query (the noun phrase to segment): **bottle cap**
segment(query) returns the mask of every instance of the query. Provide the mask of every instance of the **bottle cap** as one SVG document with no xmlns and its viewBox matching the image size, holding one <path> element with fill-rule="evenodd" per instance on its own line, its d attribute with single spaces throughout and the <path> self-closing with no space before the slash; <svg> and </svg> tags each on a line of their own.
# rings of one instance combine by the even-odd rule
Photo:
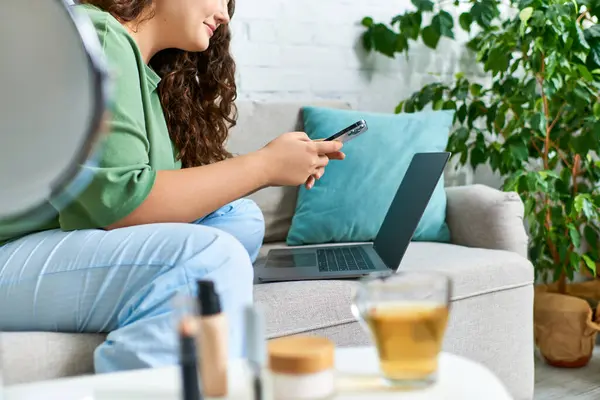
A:
<svg viewBox="0 0 600 400">
<path fill-rule="evenodd" d="M 201 316 L 208 316 L 217 314 L 221 313 L 221 306 L 220 299 L 215 289 L 213 282 L 208 280 L 197 280 L 198 296 L 198 306 Z"/>
<path fill-rule="evenodd" d="M 271 341 L 268 346 L 269 352 L 269 366 L 271 371 L 275 372 L 291 374 L 308 374 L 321 372 L 333 368 L 334 364 L 334 344 L 328 339 L 320 337 L 304 336 L 295 336 L 276 339 Z"/>
</svg>

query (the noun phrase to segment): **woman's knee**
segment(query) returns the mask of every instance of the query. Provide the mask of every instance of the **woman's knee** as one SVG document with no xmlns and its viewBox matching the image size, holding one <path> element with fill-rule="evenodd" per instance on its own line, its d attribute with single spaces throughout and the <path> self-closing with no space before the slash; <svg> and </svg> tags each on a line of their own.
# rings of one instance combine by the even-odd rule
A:
<svg viewBox="0 0 600 400">
<path fill-rule="evenodd" d="M 247 234 L 243 244 L 250 255 L 253 262 L 255 260 L 263 243 L 265 232 L 265 223 L 264 216 L 260 208 L 253 200 L 247 199 L 238 199 L 240 211 L 244 216 L 244 223 Z"/>
<path fill-rule="evenodd" d="M 213 276 L 234 276 L 238 277 L 240 281 L 247 281 L 252 282 L 253 274 L 253 269 L 251 260 L 245 248 L 239 240 L 229 233 L 219 229 L 210 227 L 203 226 L 187 225 L 185 229 L 190 232 L 189 237 L 184 242 L 183 247 L 191 246 L 196 248 L 196 251 L 191 251 L 187 252 L 190 257 L 184 257 L 185 261 L 182 260 L 182 265 L 193 280 L 198 279 L 208 275 Z"/>
</svg>

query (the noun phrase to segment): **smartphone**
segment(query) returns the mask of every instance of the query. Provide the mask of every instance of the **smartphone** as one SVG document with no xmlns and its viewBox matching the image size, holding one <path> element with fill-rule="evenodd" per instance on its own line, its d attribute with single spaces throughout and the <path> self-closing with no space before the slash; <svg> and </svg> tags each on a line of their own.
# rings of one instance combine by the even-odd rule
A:
<svg viewBox="0 0 600 400">
<path fill-rule="evenodd" d="M 359 136 L 368 130 L 367 124 L 365 120 L 360 120 L 355 123 L 349 126 L 329 137 L 323 140 L 326 141 L 331 141 L 335 140 L 339 141 L 343 143 L 347 142 Z"/>
</svg>

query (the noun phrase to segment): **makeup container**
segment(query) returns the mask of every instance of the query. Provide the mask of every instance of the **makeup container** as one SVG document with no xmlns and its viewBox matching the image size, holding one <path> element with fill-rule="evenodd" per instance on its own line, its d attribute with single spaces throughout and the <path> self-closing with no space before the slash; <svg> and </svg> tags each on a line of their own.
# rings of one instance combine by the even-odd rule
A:
<svg viewBox="0 0 600 400">
<path fill-rule="evenodd" d="M 335 393 L 334 360 L 334 344 L 329 339 L 318 337 L 311 337 L 297 336 L 277 339 L 270 342 L 268 346 L 269 358 L 269 366 L 271 373 L 274 400 L 314 400 L 329 399 L 333 397 Z"/>
<path fill-rule="evenodd" d="M 174 327 L 179 339 L 179 362 L 181 386 L 181 394 L 180 399 L 185 400 L 203 400 L 202 390 L 200 386 L 198 358 L 199 354 L 198 349 L 199 325 L 197 301 L 195 297 L 180 294 L 175 297 L 173 302 L 174 310 Z"/>
<path fill-rule="evenodd" d="M 227 378 L 228 354 L 228 337 L 227 320 L 225 315 L 222 311 L 220 299 L 217 293 L 213 282 L 206 280 L 199 280 L 197 283 L 198 287 L 199 331 L 199 351 L 201 384 L 205 396 L 210 397 L 223 397 L 227 396 L 228 383 Z"/>
<path fill-rule="evenodd" d="M 2 353 L 3 355 L 1 343 L 0 341 L 0 400 L 2 400 L 4 397 L 3 393 L 4 393 L 3 377 L 2 368 Z"/>
<path fill-rule="evenodd" d="M 180 369 L 182 384 L 182 400 L 202 400 L 203 396 L 199 384 L 197 358 L 197 350 L 196 343 L 198 332 L 197 324 L 195 318 L 191 316 L 182 318 L 179 326 L 180 344 Z"/>
<path fill-rule="evenodd" d="M 266 366 L 267 357 L 266 338 L 264 314 L 261 308 L 257 306 L 248 306 L 245 310 L 245 346 L 247 357 L 247 361 L 250 374 L 250 390 L 252 394 L 250 398 L 253 400 L 267 400 L 271 398 L 270 387 Z"/>
</svg>

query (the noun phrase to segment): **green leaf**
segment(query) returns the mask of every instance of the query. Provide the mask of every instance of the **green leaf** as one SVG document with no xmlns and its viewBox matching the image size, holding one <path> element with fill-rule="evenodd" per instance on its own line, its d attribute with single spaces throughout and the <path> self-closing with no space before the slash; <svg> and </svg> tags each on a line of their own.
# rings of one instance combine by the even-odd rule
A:
<svg viewBox="0 0 600 400">
<path fill-rule="evenodd" d="M 420 11 L 433 11 L 434 5 L 433 1 L 427 0 L 411 0 L 411 3 Z"/>
<path fill-rule="evenodd" d="M 579 267 L 581 263 L 581 257 L 576 253 L 572 251 L 569 255 L 569 263 L 572 268 L 568 271 L 569 273 L 569 279 L 571 279 L 572 271 L 577 270 L 579 270 Z"/>
<path fill-rule="evenodd" d="M 483 164 L 487 161 L 488 155 L 486 147 L 485 140 L 482 133 L 478 132 L 476 140 L 470 154 L 470 161 L 471 167 L 475 170 L 479 165 Z"/>
<path fill-rule="evenodd" d="M 402 52 L 409 49 L 408 48 L 409 46 L 407 37 L 402 34 L 398 34 L 400 35 L 397 35 L 396 47 L 396 51 L 398 52 Z"/>
<path fill-rule="evenodd" d="M 600 239 L 599 235 L 596 230 L 589 225 L 584 226 L 584 238 L 590 249 L 594 249 L 594 251 L 598 251 L 598 246 L 600 246 Z"/>
<path fill-rule="evenodd" d="M 600 102 L 599 104 L 598 102 L 594 104 L 593 109 L 594 116 L 599 119 L 600 119 Z"/>
<path fill-rule="evenodd" d="M 437 32 L 435 28 L 430 25 L 430 26 L 425 27 L 422 32 L 422 38 L 425 45 L 435 50 L 440 39 L 440 33 Z"/>
<path fill-rule="evenodd" d="M 525 202 L 525 208 L 524 212 L 526 216 L 531 214 L 535 207 L 536 203 L 535 199 L 530 197 Z"/>
<path fill-rule="evenodd" d="M 553 274 L 553 279 L 554 281 L 558 281 L 560 278 L 564 271 L 564 269 L 562 265 L 558 265 L 560 266 L 556 266 L 556 267 Z"/>
<path fill-rule="evenodd" d="M 545 115 L 541 112 L 539 112 L 532 115 L 529 122 L 532 129 L 534 129 L 538 135 L 545 135 L 546 129 L 546 120 Z"/>
<path fill-rule="evenodd" d="M 441 36 L 446 36 L 446 37 L 454 39 L 454 35 L 453 31 L 454 23 L 452 16 L 446 11 L 442 10 L 437 15 L 433 17 L 431 25 Z"/>
<path fill-rule="evenodd" d="M 479 1 L 474 4 L 471 9 L 471 13 L 475 21 L 484 29 L 489 27 L 493 19 L 498 15 L 498 11 L 496 3 L 492 0 L 482 0 L 484 1 Z"/>
<path fill-rule="evenodd" d="M 476 83 L 472 83 L 470 87 L 470 91 L 473 96 L 477 97 L 481 95 L 482 85 Z"/>
<path fill-rule="evenodd" d="M 529 23 L 530 26 L 537 27 L 539 28 L 544 26 L 546 21 L 544 12 L 540 10 L 535 10 L 533 13 Z"/>
<path fill-rule="evenodd" d="M 454 131 L 453 135 L 457 141 L 462 142 L 464 143 L 469 137 L 469 130 L 465 127 L 461 127 Z"/>
<path fill-rule="evenodd" d="M 484 164 L 487 159 L 487 154 L 484 149 L 477 147 L 472 149 L 471 154 L 471 166 L 475 171 L 479 165 Z"/>
<path fill-rule="evenodd" d="M 589 220 L 593 220 L 597 215 L 593 202 L 590 199 L 589 194 L 580 194 L 575 197 L 574 205 L 575 209 L 579 214 L 583 213 L 585 217 Z"/>
<path fill-rule="evenodd" d="M 372 17 L 364 17 L 361 22 L 361 26 L 362 25 L 366 27 L 371 27 L 374 23 L 374 21 Z"/>
<path fill-rule="evenodd" d="M 576 29 L 578 42 L 577 42 L 582 48 L 587 50 L 590 48 L 585 37 L 585 35 L 583 31 L 579 25 L 578 25 L 574 28 Z"/>
<path fill-rule="evenodd" d="M 486 120 L 486 125 L 489 131 L 494 132 L 495 130 L 494 123 L 497 113 L 498 107 L 498 103 L 494 103 L 491 107 L 490 106 L 486 114 L 487 122 Z"/>
<path fill-rule="evenodd" d="M 534 7 L 526 7 L 519 13 L 519 17 L 521 21 L 525 23 L 532 17 L 534 9 L 532 8 Z"/>
<path fill-rule="evenodd" d="M 452 95 L 456 97 L 457 100 L 464 100 L 467 98 L 469 91 L 469 84 L 467 80 L 460 80 L 454 90 L 452 91 Z"/>
<path fill-rule="evenodd" d="M 396 106 L 395 111 L 395 113 L 398 114 L 402 112 L 403 108 L 405 102 L 403 101 L 402 101 Z"/>
<path fill-rule="evenodd" d="M 521 142 L 510 143 L 509 148 L 511 153 L 514 158 L 519 161 L 525 161 L 527 160 L 529 156 L 529 152 L 526 144 L 522 142 Z"/>
<path fill-rule="evenodd" d="M 504 105 L 499 108 L 495 120 L 495 124 L 497 125 L 497 129 L 501 130 L 505 127 L 506 121 L 506 113 L 508 106 Z"/>
<path fill-rule="evenodd" d="M 590 51 L 590 59 L 598 66 L 600 66 L 600 41 L 597 41 L 593 46 Z"/>
<path fill-rule="evenodd" d="M 488 58 L 485 64 L 485 70 L 491 71 L 495 74 L 497 73 L 506 71 L 509 67 L 511 56 L 506 50 L 501 47 L 495 47 L 491 49 L 488 55 Z"/>
<path fill-rule="evenodd" d="M 369 29 L 362 34 L 362 42 L 363 46 L 367 52 L 369 52 L 373 50 L 374 44 L 373 38 L 372 31 Z"/>
<path fill-rule="evenodd" d="M 405 36 L 413 40 L 417 40 L 421 30 L 422 17 L 421 12 L 411 12 L 406 14 L 396 16 L 392 21 L 392 25 L 399 23 L 400 27 L 400 32 Z"/>
<path fill-rule="evenodd" d="M 470 12 L 463 12 L 459 17 L 459 23 L 462 29 L 468 32 L 470 32 L 471 25 L 473 22 L 473 18 Z"/>
<path fill-rule="evenodd" d="M 588 28 L 584 30 L 584 36 L 588 41 L 592 39 L 600 39 L 600 24 L 595 24 L 593 25 L 592 25 Z"/>
<path fill-rule="evenodd" d="M 587 254 L 583 254 L 582 257 L 588 269 L 592 272 L 595 277 L 597 273 L 596 270 L 596 264 Z"/>
<path fill-rule="evenodd" d="M 575 248 L 575 249 L 579 249 L 581 244 L 581 237 L 580 233 L 575 226 L 574 226 L 570 224 L 568 227 L 569 231 L 569 235 L 573 244 Z"/>
<path fill-rule="evenodd" d="M 379 23 L 374 25 L 370 28 L 372 35 L 374 47 L 377 51 L 393 59 L 397 46 L 397 36 L 399 35 L 383 24 Z"/>
<path fill-rule="evenodd" d="M 435 110 L 441 110 L 444 104 L 444 100 L 442 99 L 438 99 L 440 100 L 435 101 L 432 107 L 434 111 Z"/>
<path fill-rule="evenodd" d="M 456 104 L 454 101 L 450 100 L 443 102 L 442 110 L 456 110 Z"/>
<path fill-rule="evenodd" d="M 485 106 L 483 102 L 478 100 L 471 103 L 468 110 L 468 122 L 469 126 L 472 126 L 475 120 L 480 117 L 485 115 Z"/>
<path fill-rule="evenodd" d="M 465 103 L 458 109 L 457 114 L 457 116 L 458 120 L 462 123 L 464 122 L 467 116 L 468 110 L 468 109 Z"/>
<path fill-rule="evenodd" d="M 434 95 L 434 92 L 431 86 L 428 85 L 423 88 L 418 94 L 417 99 L 417 106 L 419 109 L 423 109 L 428 103 L 430 103 Z"/>
</svg>

